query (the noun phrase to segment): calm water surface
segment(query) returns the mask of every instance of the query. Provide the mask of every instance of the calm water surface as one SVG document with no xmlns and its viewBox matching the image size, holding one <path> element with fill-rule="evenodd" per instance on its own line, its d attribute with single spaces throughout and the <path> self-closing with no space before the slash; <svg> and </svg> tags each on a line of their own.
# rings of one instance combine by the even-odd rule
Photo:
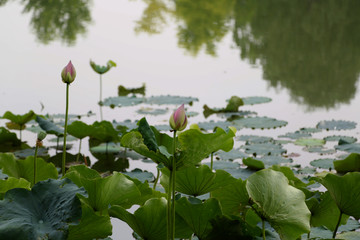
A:
<svg viewBox="0 0 360 240">
<path fill-rule="evenodd" d="M 320 120 L 346 120 L 358 122 L 357 129 L 349 131 L 342 131 L 335 133 L 360 138 L 359 114 L 360 98 L 359 83 L 360 61 L 360 24 L 360 1 L 244 1 L 238 0 L 198 1 L 184 0 L 173 1 L 161 0 L 137 1 L 117 0 L 96 0 L 92 1 L 68 0 L 55 1 L 15 0 L 2 0 L 0 4 L 0 28 L 2 33 L 0 40 L 0 82 L 0 115 L 8 110 L 20 114 L 33 110 L 37 113 L 64 113 L 65 86 L 59 77 L 62 69 L 70 59 L 77 69 L 77 78 L 70 88 L 70 113 L 84 114 L 91 110 L 98 114 L 99 82 L 98 77 L 89 66 L 90 58 L 102 66 L 110 59 L 119 64 L 103 76 L 103 97 L 117 96 L 117 87 L 121 84 L 130 88 L 139 87 L 145 82 L 147 96 L 166 94 L 196 97 L 200 99 L 188 110 L 201 112 L 204 104 L 213 107 L 225 107 L 227 99 L 234 95 L 241 97 L 254 96 L 264 96 L 272 98 L 272 103 L 244 107 L 241 109 L 255 111 L 260 116 L 266 116 L 288 121 L 288 126 L 274 130 L 242 130 L 237 134 L 253 134 L 275 136 L 297 130 L 302 127 L 315 127 Z M 104 109 L 104 119 L 111 120 L 140 119 L 135 112 L 139 107 Z M 124 224 L 117 222 L 114 226 L 114 239 L 131 239 L 131 230 Z M 170 107 L 168 116 L 148 117 L 149 124 L 166 123 L 173 106 Z M 304 165 L 319 156 L 303 153 L 296 161 Z M 130 168 L 140 167 L 154 172 L 154 166 L 131 163 Z M 189 120 L 193 123 L 205 120 L 201 114 Z M 290 146 L 287 152 L 300 152 L 302 148 Z M 30 143 L 35 136 L 28 133 L 24 138 Z M 217 120 L 214 115 L 206 120 Z M 89 121 L 99 120 L 98 115 Z M 314 136 L 322 137 L 325 133 Z"/>
</svg>

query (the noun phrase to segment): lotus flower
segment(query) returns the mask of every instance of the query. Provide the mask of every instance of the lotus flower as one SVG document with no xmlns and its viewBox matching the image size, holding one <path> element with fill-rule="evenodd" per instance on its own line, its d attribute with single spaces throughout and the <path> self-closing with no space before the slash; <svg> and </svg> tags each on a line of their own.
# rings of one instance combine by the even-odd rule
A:
<svg viewBox="0 0 360 240">
<path fill-rule="evenodd" d="M 76 70 L 70 60 L 69 62 L 64 68 L 61 73 L 62 80 L 63 82 L 68 84 L 72 83 L 75 79 L 76 75 Z"/>
<path fill-rule="evenodd" d="M 181 131 L 185 129 L 187 125 L 187 118 L 185 113 L 184 104 L 182 104 L 171 116 L 169 120 L 169 123 L 172 129 L 176 131 Z"/>
</svg>

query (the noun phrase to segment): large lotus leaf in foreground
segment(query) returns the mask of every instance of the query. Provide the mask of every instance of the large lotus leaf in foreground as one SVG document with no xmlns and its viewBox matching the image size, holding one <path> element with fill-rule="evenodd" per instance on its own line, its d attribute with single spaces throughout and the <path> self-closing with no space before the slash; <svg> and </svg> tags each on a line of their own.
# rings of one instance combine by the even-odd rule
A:
<svg viewBox="0 0 360 240">
<path fill-rule="evenodd" d="M 81 206 L 77 194 L 85 194 L 84 190 L 79 188 L 68 180 L 56 180 L 51 179 L 37 184 L 30 191 L 20 188 L 10 190 L 5 195 L 4 200 L 0 201 L 0 239 L 50 239 L 59 240 L 67 238 L 69 225 L 78 224 L 81 217 Z"/>
<path fill-rule="evenodd" d="M 331 196 L 342 213 L 352 216 L 359 220 L 360 216 L 360 172 L 352 172 L 346 174 L 343 176 L 339 176 L 332 174 L 328 174 L 324 177 L 317 180 L 327 188 Z"/>
<path fill-rule="evenodd" d="M 246 186 L 250 199 L 255 203 L 262 216 L 266 219 L 277 232 L 280 235 L 281 239 L 288 240 L 297 239 L 302 233 L 306 233 L 310 231 L 310 218 L 311 214 L 305 203 L 305 196 L 303 192 L 289 185 L 288 180 L 283 173 L 269 169 L 265 169 L 257 172 L 252 175 L 247 179 Z"/>
<path fill-rule="evenodd" d="M 83 186 L 88 193 L 88 198 L 86 199 L 82 198 L 85 202 L 91 206 L 95 211 L 99 211 L 101 213 L 105 211 L 106 212 L 110 204 L 114 204 L 123 206 L 127 208 L 131 207 L 137 200 L 141 195 L 139 190 L 133 181 L 129 180 L 127 177 L 120 173 L 114 172 L 113 175 L 103 178 L 94 170 L 90 169 L 83 165 L 71 167 L 66 174 L 65 177 L 71 179 L 75 184 L 79 186 Z"/>
</svg>

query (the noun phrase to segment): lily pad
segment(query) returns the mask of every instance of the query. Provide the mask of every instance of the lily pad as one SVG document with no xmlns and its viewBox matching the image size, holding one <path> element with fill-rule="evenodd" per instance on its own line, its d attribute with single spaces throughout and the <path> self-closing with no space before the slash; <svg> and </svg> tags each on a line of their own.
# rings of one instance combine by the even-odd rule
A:
<svg viewBox="0 0 360 240">
<path fill-rule="evenodd" d="M 329 136 L 324 138 L 325 141 L 339 141 L 341 140 L 346 142 L 350 144 L 353 143 L 354 143 L 358 140 L 356 138 L 348 136 L 332 135 L 334 136 Z"/>
<path fill-rule="evenodd" d="M 247 117 L 249 118 L 245 118 L 233 121 L 234 126 L 237 127 L 242 127 L 256 129 L 268 129 L 280 127 L 287 125 L 287 122 L 286 121 L 278 120 L 272 118 L 264 117 Z"/>
<path fill-rule="evenodd" d="M 152 96 L 148 98 L 147 98 L 145 103 L 150 104 L 162 105 L 167 104 L 176 105 L 187 104 L 192 105 L 193 102 L 199 101 L 198 98 L 190 97 L 177 96 L 165 95 L 161 95 L 159 96 Z"/>
<path fill-rule="evenodd" d="M 137 168 L 129 172 L 121 172 L 124 174 L 132 178 L 135 178 L 141 181 L 141 182 L 145 182 L 146 181 L 150 182 L 154 181 L 154 177 L 153 173 L 145 171 L 140 170 L 142 169 Z"/>
<path fill-rule="evenodd" d="M 35 154 L 35 148 L 28 148 L 30 149 L 19 150 L 12 153 L 18 158 L 24 159 L 29 156 L 34 156 Z M 40 147 L 42 148 L 38 148 L 37 156 L 40 157 L 44 158 L 48 158 L 49 156 L 48 150 L 46 148 Z"/>
<path fill-rule="evenodd" d="M 144 98 L 139 98 L 135 96 L 128 97 L 126 96 L 119 96 L 117 97 L 109 97 L 103 100 L 102 104 L 105 106 L 109 106 L 113 108 L 116 107 L 121 107 L 134 106 L 145 102 L 147 100 Z"/>
<path fill-rule="evenodd" d="M 118 122 L 114 121 L 112 123 L 114 127 L 118 129 L 120 125 L 121 126 L 127 127 L 129 130 L 136 129 L 138 127 L 137 122 L 138 121 L 132 121 L 129 119 L 127 119 L 122 122 Z"/>
<path fill-rule="evenodd" d="M 267 97 L 253 96 L 251 97 L 244 97 L 242 98 L 244 105 L 251 105 L 258 104 L 267 103 L 272 101 L 272 99 Z"/>
<path fill-rule="evenodd" d="M 305 203 L 305 196 L 303 192 L 289 185 L 288 180 L 282 173 L 268 169 L 264 169 L 255 173 L 247 179 L 246 188 L 250 198 L 259 209 L 263 217 L 267 220 L 280 236 L 281 239 L 287 239 L 291 240 L 296 239 L 301 236 L 301 234 L 306 233 L 310 231 L 310 225 L 309 223 L 311 214 Z"/>
<path fill-rule="evenodd" d="M 18 115 L 14 114 L 13 113 L 9 111 L 5 112 L 3 116 L 2 117 L 3 119 L 7 119 L 11 121 L 11 123 L 13 123 L 17 125 L 21 128 L 23 128 L 23 125 L 24 127 L 26 123 L 34 119 L 36 115 L 31 109 L 28 113 L 22 115 Z"/>
<path fill-rule="evenodd" d="M 308 138 L 301 138 L 297 139 L 294 143 L 295 145 L 304 146 L 321 146 L 325 144 L 326 142 L 326 141 L 322 139 Z"/>
<path fill-rule="evenodd" d="M 320 129 L 333 130 L 346 130 L 355 129 L 356 127 L 356 122 L 340 120 L 335 120 L 327 121 L 329 120 L 325 120 L 319 122 L 316 127 Z"/>
<path fill-rule="evenodd" d="M 346 143 L 339 143 L 339 145 L 337 145 L 336 144 L 335 149 L 348 152 L 353 153 L 359 153 L 360 155 L 360 143 L 344 144 Z"/>
<path fill-rule="evenodd" d="M 219 151 L 215 153 L 216 157 L 222 160 L 229 160 L 231 161 L 236 159 L 240 159 L 248 157 L 248 155 L 238 149 L 233 149 L 228 152 L 223 151 Z"/>
<path fill-rule="evenodd" d="M 239 168 L 235 169 L 223 169 L 227 172 L 231 174 L 234 178 L 239 179 L 245 180 L 246 179 L 254 173 L 256 172 L 256 171 L 246 168 Z"/>
<path fill-rule="evenodd" d="M 312 153 L 318 153 L 322 155 L 325 154 L 332 154 L 336 153 L 336 150 L 334 149 L 329 149 L 321 147 L 315 146 L 311 147 L 306 147 L 302 150 Z"/>
<path fill-rule="evenodd" d="M 262 136 L 250 135 L 241 135 L 240 137 L 236 138 L 236 139 L 240 141 L 244 141 L 250 143 L 256 143 L 254 144 L 261 143 L 265 143 L 273 141 L 273 138 L 271 137 Z"/>
<path fill-rule="evenodd" d="M 101 153 L 105 154 L 108 153 L 115 154 L 113 153 L 118 153 L 125 150 L 125 148 L 121 147 L 120 144 L 111 142 L 107 143 L 103 143 L 95 147 L 90 148 L 90 151 L 93 153 Z"/>
<path fill-rule="evenodd" d="M 314 128 L 300 128 L 301 133 L 302 132 L 311 133 L 317 133 L 322 131 L 322 129 Z"/>
<path fill-rule="evenodd" d="M 213 164 L 213 170 L 224 169 L 222 170 L 227 169 L 235 169 L 240 167 L 240 164 L 236 162 L 225 161 L 221 161 L 221 160 L 219 161 L 214 161 Z M 204 164 L 210 167 L 211 163 L 209 162 L 207 162 Z"/>
<path fill-rule="evenodd" d="M 337 240 L 338 239 L 349 240 L 356 240 L 360 239 L 360 232 L 346 232 L 336 235 Z"/>
<path fill-rule="evenodd" d="M 198 123 L 198 125 L 201 129 L 208 130 L 213 130 L 218 127 L 224 129 L 232 125 L 233 124 L 227 121 L 216 121 L 218 122 L 212 121 L 208 121 L 210 122 L 202 122 Z M 239 129 L 238 127 L 237 129 Z"/>
<path fill-rule="evenodd" d="M 167 113 L 169 111 L 166 109 L 162 109 L 146 108 L 142 108 L 136 111 L 138 114 L 145 115 L 162 115 Z"/>
<path fill-rule="evenodd" d="M 317 159 L 310 162 L 310 165 L 316 167 L 324 169 L 334 169 L 334 163 L 333 163 L 335 159 L 325 158 L 323 159 Z"/>
<path fill-rule="evenodd" d="M 5 195 L 4 200 L 0 201 L 0 238 L 3 239 L 66 239 L 69 225 L 78 224 L 81 217 L 81 208 L 79 199 L 77 198 L 77 194 L 85 194 L 84 190 L 79 188 L 67 179 L 59 180 L 50 179 L 46 181 L 37 183 L 30 191 L 20 188 L 10 190 Z"/>
<path fill-rule="evenodd" d="M 291 132 L 287 133 L 284 135 L 277 136 L 280 138 L 288 138 L 295 139 L 304 138 L 311 137 L 311 134 L 306 132 L 298 131 L 294 131 L 296 132 Z"/>
<path fill-rule="evenodd" d="M 275 165 L 288 164 L 293 162 L 294 161 L 290 158 L 285 158 L 281 156 L 263 156 L 260 158 L 254 158 L 261 161 L 265 164 L 266 167 L 269 166 Z"/>
<path fill-rule="evenodd" d="M 287 152 L 287 150 L 282 148 L 282 146 L 277 144 L 268 143 L 264 143 L 260 144 L 253 144 L 240 146 L 243 150 L 244 148 L 246 153 L 256 155 L 254 156 L 261 155 L 280 155 Z"/>
</svg>

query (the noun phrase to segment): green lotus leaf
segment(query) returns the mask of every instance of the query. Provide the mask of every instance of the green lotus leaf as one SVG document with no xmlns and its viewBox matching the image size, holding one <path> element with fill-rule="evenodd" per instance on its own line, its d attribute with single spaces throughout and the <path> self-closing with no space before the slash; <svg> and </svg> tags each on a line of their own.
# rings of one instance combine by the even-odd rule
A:
<svg viewBox="0 0 360 240">
<path fill-rule="evenodd" d="M 354 143 L 350 144 L 346 143 L 340 143 L 342 141 L 339 141 L 339 143 L 340 144 L 335 146 L 335 149 L 338 150 L 344 151 L 352 153 L 356 153 L 360 154 L 360 143 Z"/>
<path fill-rule="evenodd" d="M 35 119 L 36 114 L 31 110 L 27 113 L 22 115 L 16 115 L 9 111 L 5 112 L 3 116 L 2 117 L 3 119 L 7 119 L 14 123 L 18 124 L 19 126 L 23 126 L 28 122 L 34 119 Z"/>
<path fill-rule="evenodd" d="M 218 170 L 213 173 L 207 165 L 202 165 L 199 167 L 191 166 L 180 170 L 176 172 L 176 183 L 175 190 L 181 193 L 194 196 L 199 196 L 210 192 L 227 185 L 233 182 L 234 178 L 228 173 L 222 170 Z M 161 181 L 161 185 L 166 189 L 168 189 L 169 178 L 170 172 L 167 168 L 163 168 L 162 171 Z"/>
<path fill-rule="evenodd" d="M 162 115 L 167 113 L 169 111 L 166 109 L 157 109 L 146 107 L 148 108 L 142 108 L 136 111 L 138 114 L 143 115 Z"/>
<path fill-rule="evenodd" d="M 92 61 L 90 59 L 90 65 L 91 67 L 95 72 L 99 74 L 103 74 L 109 71 L 112 67 L 116 67 L 116 63 L 111 60 L 108 61 L 106 66 L 101 66 L 96 64 Z"/>
<path fill-rule="evenodd" d="M 324 169 L 334 169 L 334 163 L 335 159 L 325 158 L 323 159 L 317 159 L 310 162 L 310 165 L 316 167 Z"/>
<path fill-rule="evenodd" d="M 148 149 L 155 152 L 158 150 L 157 139 L 155 138 L 155 134 L 151 128 L 150 127 L 145 118 L 142 118 L 138 123 L 138 130 L 141 134 L 143 136 L 144 142 Z"/>
<path fill-rule="evenodd" d="M 119 205 L 127 207 L 131 207 L 136 200 L 141 196 L 141 194 L 135 183 L 122 174 L 114 171 L 113 175 L 103 178 L 99 177 L 99 174 L 94 170 L 92 170 L 83 165 L 77 165 L 79 166 L 74 166 L 69 169 L 64 177 L 71 179 L 75 184 L 79 186 L 83 186 L 88 193 L 88 198 L 84 199 L 86 203 L 90 205 L 95 211 L 99 211 L 101 213 L 108 210 L 109 205 Z"/>
<path fill-rule="evenodd" d="M 223 151 L 220 150 L 215 153 L 218 159 L 219 157 L 222 160 L 229 160 L 231 161 L 236 159 L 240 159 L 248 157 L 248 155 L 238 149 L 233 149 L 227 152 Z"/>
<path fill-rule="evenodd" d="M 326 226 L 329 230 L 334 231 L 339 218 L 340 212 L 336 204 L 328 192 L 324 192 L 318 199 L 312 198 L 309 200 L 307 200 L 307 204 L 311 213 L 311 226 L 315 227 Z M 347 220 L 348 220 L 349 216 L 343 215 L 340 225 L 346 224 Z"/>
<path fill-rule="evenodd" d="M 307 166 L 303 168 L 299 168 L 297 171 L 298 174 L 311 175 L 316 173 L 316 169 L 308 166 Z"/>
<path fill-rule="evenodd" d="M 301 133 L 302 132 L 311 133 L 317 133 L 322 131 L 322 129 L 314 128 L 300 128 Z"/>
<path fill-rule="evenodd" d="M 309 185 L 313 183 L 311 182 L 306 184 L 298 178 L 296 177 L 292 169 L 288 167 L 284 166 L 273 165 L 271 168 L 273 170 L 283 173 L 286 178 L 288 179 L 288 183 L 292 186 L 298 188 L 298 189 L 302 189 L 308 186 Z"/>
<path fill-rule="evenodd" d="M 256 171 L 259 170 L 264 169 L 265 167 L 264 163 L 262 161 L 254 159 L 250 157 L 248 158 L 243 159 L 243 164 L 247 166 L 248 168 Z"/>
<path fill-rule="evenodd" d="M 130 149 L 128 149 L 122 148 L 122 151 L 118 152 L 118 154 L 114 155 L 119 158 L 130 158 L 132 160 L 137 160 L 144 159 L 144 156 L 141 155 Z"/>
<path fill-rule="evenodd" d="M 71 135 L 79 139 L 82 139 L 88 136 L 92 135 L 92 133 L 93 129 L 91 125 L 87 125 L 87 124 L 81 121 L 73 121 L 67 128 L 67 132 Z"/>
<path fill-rule="evenodd" d="M 128 97 L 126 96 L 120 96 L 116 97 L 109 97 L 105 99 L 104 99 L 102 104 L 105 106 L 116 107 L 124 107 L 137 105 L 145 102 L 146 100 L 147 99 L 142 97 L 140 98 L 139 98 L 135 96 Z"/>
<path fill-rule="evenodd" d="M 3 173 L 7 174 L 10 177 L 19 178 L 17 179 L 23 178 L 30 182 L 33 186 L 34 182 L 34 157 L 32 156 L 27 157 L 25 160 L 20 160 L 16 159 L 14 155 L 9 153 L 2 153 L 0 156 L 0 167 Z M 58 173 L 55 167 L 52 163 L 46 163 L 42 158 L 37 158 L 37 170 L 36 181 L 42 181 L 50 178 L 57 179 L 58 177 Z"/>
<path fill-rule="evenodd" d="M 356 240 L 360 239 L 360 232 L 346 232 L 336 235 L 337 240 L 338 239 L 349 240 Z"/>
<path fill-rule="evenodd" d="M 145 90 L 146 88 L 144 83 L 142 86 L 143 87 L 135 88 L 127 88 L 122 85 L 119 85 L 118 88 L 118 96 L 126 96 L 130 94 L 139 94 L 145 96 Z"/>
<path fill-rule="evenodd" d="M 127 223 L 142 239 L 155 240 L 166 240 L 167 236 L 166 220 L 167 202 L 165 198 L 152 198 L 145 202 L 145 204 L 139 208 L 132 214 L 128 212 L 120 206 L 115 205 L 110 208 L 109 212 L 112 217 L 118 218 Z M 175 220 L 176 224 L 175 235 L 178 238 L 189 238 L 192 232 L 190 230 L 183 222 L 182 219 L 177 216 Z"/>
<path fill-rule="evenodd" d="M 124 148 L 120 146 L 120 144 L 112 142 L 108 142 L 110 143 L 103 143 L 97 146 L 93 147 L 90 148 L 90 152 L 94 153 L 111 154 L 120 153 L 118 152 L 124 151 Z"/>
<path fill-rule="evenodd" d="M 239 179 L 245 180 L 246 179 L 254 173 L 256 172 L 256 171 L 246 168 L 239 168 L 235 169 L 223 169 L 227 172 L 231 174 L 234 178 Z"/>
<path fill-rule="evenodd" d="M 24 159 L 29 156 L 34 156 L 35 152 L 35 148 L 27 148 L 29 149 L 18 150 L 13 152 L 14 155 L 18 158 Z M 43 158 L 48 158 L 49 156 L 48 150 L 45 148 L 42 147 L 38 148 L 37 156 Z"/>
<path fill-rule="evenodd" d="M 248 154 L 252 154 L 256 156 L 259 155 L 280 155 L 284 153 L 286 153 L 286 149 L 283 149 L 281 145 L 270 143 L 264 143 L 260 144 L 253 144 L 245 145 L 241 146 L 241 148 L 246 150 L 244 151 Z"/>
<path fill-rule="evenodd" d="M 95 139 L 101 142 L 119 142 L 119 134 L 115 129 L 111 123 L 107 121 L 103 121 L 99 122 L 95 121 L 91 126 L 93 130 L 91 131 L 90 138 Z"/>
<path fill-rule="evenodd" d="M 6 125 L 7 128 L 11 130 L 24 130 L 26 127 L 25 123 L 24 125 L 20 125 L 16 123 L 12 122 L 7 122 Z"/>
<path fill-rule="evenodd" d="M 199 122 L 198 125 L 201 129 L 206 130 L 212 130 L 216 128 L 220 128 L 224 129 L 232 125 L 232 123 L 227 121 L 221 121 L 213 122 L 215 121 L 210 121 L 208 122 Z"/>
<path fill-rule="evenodd" d="M 287 133 L 284 135 L 277 136 L 280 138 L 288 138 L 292 139 L 307 138 L 313 136 L 309 133 L 300 131 L 294 131 L 296 132 L 291 132 Z"/>
<path fill-rule="evenodd" d="M 326 141 L 322 139 L 308 138 L 301 138 L 297 139 L 294 143 L 295 145 L 304 146 L 321 146 L 325 144 L 326 142 Z"/>
<path fill-rule="evenodd" d="M 271 156 L 263 156 L 259 158 L 255 158 L 253 159 L 259 160 L 263 162 L 265 166 L 269 166 L 276 165 L 292 163 L 294 161 L 290 158 L 285 158 L 281 156 L 273 156 L 269 155 Z"/>
<path fill-rule="evenodd" d="M 62 143 L 64 139 L 63 137 L 53 137 L 55 138 L 46 139 L 50 142 Z M 77 141 L 79 139 L 77 138 L 76 138 L 70 135 L 67 135 L 66 141 L 69 142 Z"/>
<path fill-rule="evenodd" d="M 165 95 L 161 95 L 159 96 L 152 96 L 148 98 L 147 99 L 145 103 L 147 104 L 164 105 L 164 104 L 169 105 L 167 104 L 176 105 L 187 104 L 192 105 L 193 102 L 199 101 L 198 98 L 190 97 L 177 96 Z"/>
<path fill-rule="evenodd" d="M 78 224 L 81 217 L 81 207 L 77 194 L 85 194 L 84 190 L 79 188 L 68 180 L 56 180 L 50 179 L 46 181 L 37 183 L 30 191 L 20 188 L 9 190 L 5 195 L 4 200 L 0 201 L 0 238 L 3 239 L 67 239 L 69 225 Z"/>
<path fill-rule="evenodd" d="M 336 150 L 334 149 L 328 149 L 321 147 L 317 146 L 314 146 L 310 147 L 306 147 L 302 150 L 312 153 L 319 153 L 320 155 L 327 154 L 332 154 L 336 153 Z"/>
<path fill-rule="evenodd" d="M 233 121 L 233 123 L 235 127 L 242 127 L 256 129 L 268 129 L 280 127 L 287 125 L 287 122 L 286 121 L 278 120 L 272 118 L 264 117 L 247 117 L 249 118 L 244 118 L 237 120 Z"/>
<path fill-rule="evenodd" d="M 76 164 L 80 164 L 91 165 L 91 163 L 90 158 L 84 155 L 80 154 L 78 158 L 78 154 L 72 154 L 68 152 L 66 152 L 66 165 Z M 57 167 L 61 168 L 62 164 L 63 153 L 61 152 L 47 159 L 48 162 L 52 163 Z"/>
<path fill-rule="evenodd" d="M 107 154 L 102 154 L 100 158 L 99 156 L 101 155 L 97 155 L 98 161 L 94 163 L 95 164 L 91 166 L 91 168 L 99 172 L 110 172 L 117 171 L 122 172 L 129 168 L 129 161 L 128 159 L 120 158 L 117 159 L 113 157 L 110 157 L 110 154 L 106 155 Z"/>
<path fill-rule="evenodd" d="M 244 103 L 242 99 L 236 96 L 232 96 L 229 100 L 227 100 L 228 103 L 224 110 L 226 112 L 237 112 L 239 107 L 243 105 L 244 105 Z"/>
<path fill-rule="evenodd" d="M 349 156 L 342 160 L 335 160 L 333 163 L 336 171 L 339 172 L 343 173 L 350 172 L 360 172 L 360 154 L 356 153 L 351 153 Z"/>
<path fill-rule="evenodd" d="M 359 196 L 360 188 L 360 172 L 352 172 L 346 174 L 343 176 L 339 176 L 328 173 L 325 177 L 317 178 L 317 182 L 318 181 L 327 188 L 331 196 L 334 200 L 341 212 L 350 216 L 352 216 L 359 220 L 360 216 L 360 194 Z"/>
<path fill-rule="evenodd" d="M 235 217 L 233 216 L 229 217 L 225 216 L 220 216 L 210 221 L 213 229 L 203 240 L 219 240 L 217 239 L 235 240 L 239 239 L 246 240 L 250 240 L 254 239 L 254 236 L 261 236 L 261 229 L 256 226 L 251 226 L 246 222 L 239 217 Z"/>
<path fill-rule="evenodd" d="M 199 239 L 204 239 L 212 232 L 213 228 L 211 225 L 211 221 L 218 217 L 222 215 L 221 207 L 217 199 L 211 198 L 203 202 L 200 200 L 195 201 L 190 198 L 188 199 L 184 197 L 176 201 L 176 213 L 181 216 L 195 234 Z"/>
<path fill-rule="evenodd" d="M 331 231 L 324 227 L 312 227 L 311 230 L 310 235 L 310 239 L 318 240 L 319 239 L 329 240 L 333 238 L 332 237 L 333 233 Z M 302 239 L 304 238 L 308 238 L 308 235 L 306 234 L 304 234 Z"/>
<path fill-rule="evenodd" d="M 346 142 L 350 144 L 353 143 L 354 143 L 358 140 L 356 138 L 348 136 L 344 136 L 334 135 L 333 136 L 329 136 L 324 138 L 325 141 L 339 141 L 341 140 Z"/>
<path fill-rule="evenodd" d="M 4 127 L 0 127 L 0 151 L 6 152 L 11 150 L 12 149 L 19 149 L 21 145 L 21 141 L 18 139 L 16 134 L 9 131 L 5 128 Z"/>
<path fill-rule="evenodd" d="M 69 225 L 69 232 L 67 240 L 78 240 L 80 239 L 85 240 L 90 240 L 104 238 L 112 234 L 112 226 L 109 215 L 100 215 L 96 214 L 92 208 L 83 201 L 81 201 L 82 216 L 79 225 Z"/>
<path fill-rule="evenodd" d="M 242 141 L 244 141 L 253 144 L 258 144 L 265 143 L 273 141 L 273 138 L 264 136 L 248 135 L 241 135 L 241 136 L 237 138 L 237 140 Z"/>
<path fill-rule="evenodd" d="M 230 184 L 222 186 L 216 190 L 212 191 L 212 197 L 216 198 L 220 203 L 223 213 L 227 215 L 234 215 L 239 216 L 241 212 L 243 212 L 246 208 L 249 203 L 249 197 L 246 189 L 245 182 L 240 179 L 237 179 Z"/>
<path fill-rule="evenodd" d="M 244 105 L 250 105 L 266 103 L 271 102 L 272 100 L 271 98 L 265 97 L 254 96 L 250 97 L 246 97 L 242 98 Z"/>
<path fill-rule="evenodd" d="M 356 122 L 340 120 L 332 120 L 330 121 L 326 120 L 324 121 L 320 121 L 317 125 L 316 127 L 320 129 L 333 130 L 348 130 L 356 128 Z"/>
<path fill-rule="evenodd" d="M 246 188 L 250 198 L 257 206 L 263 217 L 267 220 L 280 236 L 281 239 L 288 239 L 292 240 L 298 238 L 302 233 L 306 233 L 310 231 L 310 218 L 311 214 L 305 203 L 305 196 L 303 192 L 289 185 L 288 180 L 282 173 L 269 169 L 265 169 L 255 173 L 248 178 L 246 182 Z"/>
<path fill-rule="evenodd" d="M 223 169 L 235 169 L 240 167 L 240 164 L 236 162 L 225 161 L 221 161 L 222 160 L 218 161 L 214 161 L 213 164 L 213 168 L 214 170 Z M 210 167 L 211 165 L 211 163 L 209 162 L 208 162 L 204 163 L 204 164 Z"/>
<path fill-rule="evenodd" d="M 122 172 L 123 174 L 128 176 L 132 178 L 135 178 L 141 181 L 141 182 L 145 182 L 146 181 L 150 182 L 154 181 L 154 177 L 153 173 L 145 171 L 140 170 L 142 169 L 137 168 L 129 172 Z"/>
<path fill-rule="evenodd" d="M 36 123 L 37 121 L 42 130 L 46 131 L 47 134 L 53 134 L 59 137 L 63 136 L 64 134 L 64 130 L 58 126 L 56 125 L 51 121 L 47 119 L 45 119 L 39 116 L 36 116 Z"/>
<path fill-rule="evenodd" d="M 1 179 L 0 182 L 0 199 L 3 199 L 4 194 L 9 190 L 11 189 L 18 188 L 23 188 L 29 190 L 30 190 L 31 184 L 30 182 L 22 178 L 18 179 L 19 178 L 9 177 L 6 179 Z"/>
<path fill-rule="evenodd" d="M 181 153 L 179 159 L 177 159 L 177 167 L 183 166 L 187 167 L 200 162 L 207 157 L 212 153 L 220 150 L 227 151 L 232 150 L 234 142 L 233 138 L 236 134 L 229 128 L 227 132 L 218 127 L 214 133 L 203 133 L 199 131 L 194 129 L 190 129 L 179 134 L 178 136 L 178 140 L 181 147 Z"/>
</svg>

